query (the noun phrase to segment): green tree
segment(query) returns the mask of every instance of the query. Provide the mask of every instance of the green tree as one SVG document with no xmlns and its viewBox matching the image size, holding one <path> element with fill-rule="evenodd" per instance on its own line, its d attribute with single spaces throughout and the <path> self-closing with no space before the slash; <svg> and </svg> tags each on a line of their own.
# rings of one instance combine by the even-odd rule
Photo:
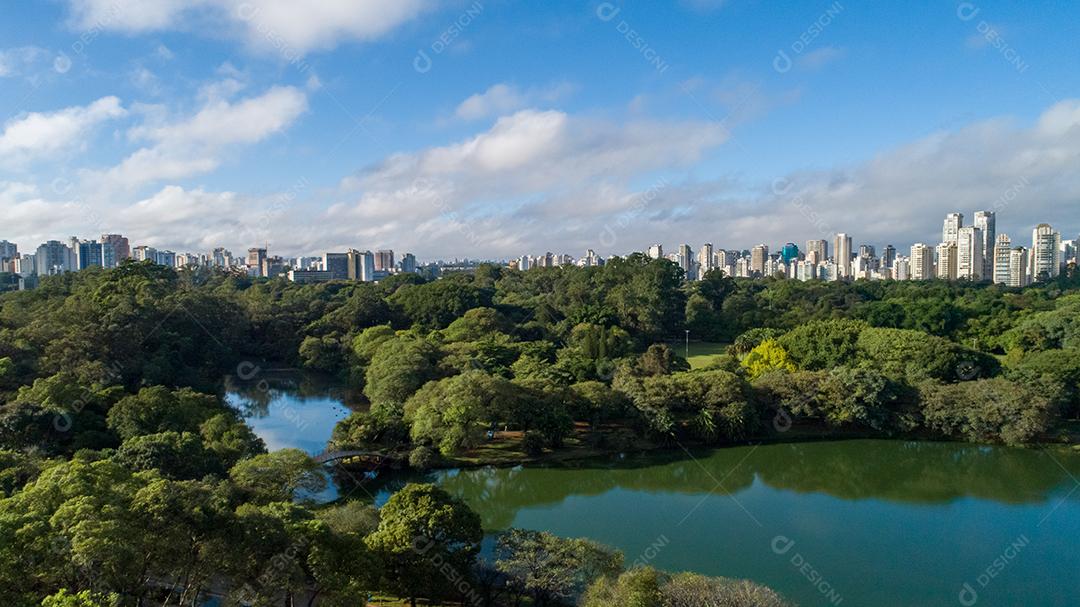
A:
<svg viewBox="0 0 1080 607">
<path fill-rule="evenodd" d="M 858 337 L 867 326 L 863 321 L 839 320 L 813 321 L 802 325 L 780 337 L 779 343 L 801 368 L 810 370 L 829 369 L 847 364 L 852 364 L 856 361 Z"/>
<path fill-rule="evenodd" d="M 751 380 L 771 371 L 796 371 L 796 366 L 787 352 L 777 341 L 769 339 L 762 342 L 750 351 L 745 358 L 741 361 L 741 365 L 745 368 Z"/>
<path fill-rule="evenodd" d="M 468 574 L 476 558 L 483 535 L 479 516 L 464 503 L 432 485 L 408 484 L 393 495 L 381 509 L 378 529 L 366 538 L 367 544 L 383 564 L 382 587 L 401 596 L 407 597 L 414 607 L 419 596 L 435 599 L 453 594 L 455 582 Z"/>
<path fill-rule="evenodd" d="M 1010 445 L 1018 445 L 1031 442 L 1050 429 L 1057 418 L 1057 406 L 1054 401 L 1021 384 L 1002 378 L 993 378 L 955 384 L 924 383 L 920 387 L 922 410 L 927 427 L 946 436 L 960 437 L 973 442 L 1003 442 Z"/>
<path fill-rule="evenodd" d="M 60 591 L 44 598 L 41 603 L 41 607 L 118 607 L 120 603 L 120 597 L 114 594 L 93 593 L 87 589 L 77 593 L 72 593 L 65 589 L 61 589 Z"/>
<path fill-rule="evenodd" d="M 124 440 L 144 435 L 169 431 L 176 432 L 193 432 L 198 430 L 200 425 L 224 408 L 215 396 L 198 393 L 188 388 L 172 391 L 163 386 L 155 386 L 141 389 L 137 394 L 123 398 L 108 411 L 108 426 Z"/>
<path fill-rule="evenodd" d="M 137 471 L 150 471 L 155 470 L 168 477 L 176 479 L 197 479 L 209 474 L 218 474 L 223 472 L 224 468 L 214 454 L 205 449 L 200 436 L 194 433 L 170 431 L 133 437 L 121 444 L 115 455 L 116 461 Z"/>
<path fill-rule="evenodd" d="M 374 403 L 390 402 L 403 403 L 415 392 L 428 381 L 436 377 L 439 352 L 436 346 L 427 340 L 412 338 L 399 338 L 383 344 L 376 352 L 366 373 L 365 395 Z"/>
<path fill-rule="evenodd" d="M 294 500 L 300 493 L 317 493 L 325 489 L 327 480 L 318 463 L 305 453 L 297 449 L 283 449 L 240 461 L 229 472 L 230 477 L 240 489 L 244 491 L 256 502 L 263 503 Z"/>
<path fill-rule="evenodd" d="M 621 553 L 586 539 L 563 539 L 546 532 L 512 529 L 498 537 L 496 569 L 508 576 L 511 584 L 532 595 L 534 603 L 539 606 L 550 604 L 571 604 L 598 578 L 617 575 L 622 569 L 623 557 Z"/>
</svg>

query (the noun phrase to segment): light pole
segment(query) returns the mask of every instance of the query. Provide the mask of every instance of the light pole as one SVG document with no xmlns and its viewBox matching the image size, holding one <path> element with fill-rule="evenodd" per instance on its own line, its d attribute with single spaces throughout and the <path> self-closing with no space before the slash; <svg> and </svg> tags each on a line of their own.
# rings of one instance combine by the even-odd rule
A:
<svg viewBox="0 0 1080 607">
<path fill-rule="evenodd" d="M 687 328 L 685 331 L 685 357 L 688 361 L 689 355 L 689 332 L 690 332 Z"/>
</svg>

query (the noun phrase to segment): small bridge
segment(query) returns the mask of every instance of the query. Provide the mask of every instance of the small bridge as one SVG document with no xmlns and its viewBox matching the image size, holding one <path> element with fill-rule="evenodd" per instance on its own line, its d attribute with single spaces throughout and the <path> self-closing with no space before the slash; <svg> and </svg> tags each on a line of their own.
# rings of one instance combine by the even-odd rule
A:
<svg viewBox="0 0 1080 607">
<path fill-rule="evenodd" d="M 394 456 L 376 452 L 356 450 L 341 450 L 337 451 L 327 451 L 313 457 L 314 461 L 320 464 L 352 459 L 359 459 L 367 463 L 379 466 L 396 462 L 398 458 Z"/>
</svg>

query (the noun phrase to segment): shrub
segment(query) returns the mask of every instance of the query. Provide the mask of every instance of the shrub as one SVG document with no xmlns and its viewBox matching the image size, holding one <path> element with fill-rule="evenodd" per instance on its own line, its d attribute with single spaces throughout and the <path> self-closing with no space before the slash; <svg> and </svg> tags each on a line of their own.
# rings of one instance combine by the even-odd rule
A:
<svg viewBox="0 0 1080 607">
<path fill-rule="evenodd" d="M 858 337 L 868 326 L 865 322 L 848 320 L 826 320 L 808 322 L 787 333 L 779 339 L 779 344 L 784 348 L 799 367 L 812 370 L 829 369 L 853 362 L 856 358 Z"/>
<path fill-rule="evenodd" d="M 1002 378 L 994 378 L 955 384 L 926 383 L 920 386 L 923 413 L 927 427 L 948 436 L 961 437 L 974 442 L 1002 442 L 1012 445 L 1024 444 L 1032 441 L 1041 434 L 1051 429 L 1058 416 L 1056 404 L 1050 399 L 1021 384 Z"/>
<path fill-rule="evenodd" d="M 419 470 L 424 470 L 433 466 L 438 458 L 437 453 L 431 448 L 427 446 L 417 446 L 410 452 L 408 460 L 410 467 Z"/>
<path fill-rule="evenodd" d="M 546 441 L 543 435 L 537 431 L 528 431 L 523 434 L 522 446 L 527 455 L 534 457 L 540 456 L 543 452 Z"/>
</svg>

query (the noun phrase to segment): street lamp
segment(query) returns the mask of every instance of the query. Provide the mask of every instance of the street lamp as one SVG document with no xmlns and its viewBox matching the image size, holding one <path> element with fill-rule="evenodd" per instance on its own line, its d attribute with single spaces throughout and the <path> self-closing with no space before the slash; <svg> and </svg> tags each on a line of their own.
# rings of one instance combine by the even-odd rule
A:
<svg viewBox="0 0 1080 607">
<path fill-rule="evenodd" d="M 685 357 L 688 361 L 689 355 L 689 332 L 690 332 L 687 328 L 685 331 Z"/>
</svg>

